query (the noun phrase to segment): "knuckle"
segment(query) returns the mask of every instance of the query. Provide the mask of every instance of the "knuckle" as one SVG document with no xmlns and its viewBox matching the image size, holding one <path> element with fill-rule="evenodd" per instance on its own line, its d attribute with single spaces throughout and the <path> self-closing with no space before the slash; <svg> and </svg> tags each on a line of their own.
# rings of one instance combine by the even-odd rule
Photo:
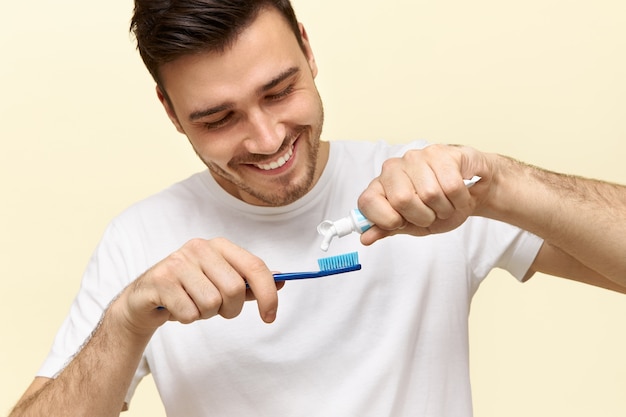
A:
<svg viewBox="0 0 626 417">
<path fill-rule="evenodd" d="M 249 272 L 253 275 L 269 273 L 269 270 L 265 263 L 262 259 L 255 256 L 252 256 L 247 264 L 247 268 Z"/>
<path fill-rule="evenodd" d="M 395 217 L 389 221 L 384 229 L 387 230 L 391 231 L 400 229 L 406 226 L 407 222 L 408 221 L 403 218 L 404 217 L 399 216 Z"/>
<path fill-rule="evenodd" d="M 409 223 L 415 226 L 422 227 L 429 227 L 437 218 L 436 214 L 433 210 L 426 206 L 422 206 L 417 208 L 406 215 L 405 217 L 408 222 Z"/>
<path fill-rule="evenodd" d="M 208 241 L 201 239 L 200 239 L 204 244 L 208 244 L 211 247 L 215 247 L 217 248 L 225 246 L 232 246 L 232 243 L 227 239 L 223 237 L 219 236 L 217 236 Z"/>
<path fill-rule="evenodd" d="M 218 294 L 211 294 L 204 297 L 201 303 L 199 302 L 197 306 L 198 314 L 197 319 L 207 319 L 214 316 L 219 312 L 222 307 L 223 301 L 222 297 Z"/>
<path fill-rule="evenodd" d="M 196 308 L 191 307 L 186 305 L 182 305 L 177 308 L 171 309 L 175 312 L 173 314 L 176 320 L 183 324 L 189 324 L 195 322 L 201 318 L 200 311 Z"/>
<path fill-rule="evenodd" d="M 171 254 L 170 256 L 153 267 L 143 274 L 139 279 L 135 281 L 135 288 L 139 289 L 151 286 L 159 286 L 157 287 L 167 286 L 170 282 L 174 281 L 174 277 L 176 272 L 181 270 L 182 264 L 183 262 L 177 254 Z"/>
<path fill-rule="evenodd" d="M 226 319 L 232 319 L 238 316 L 241 312 L 243 308 L 243 304 L 241 303 L 237 303 L 239 304 L 234 304 L 227 307 L 229 308 L 223 307 L 218 311 L 219 315 Z"/>
<path fill-rule="evenodd" d="M 366 190 L 362 192 L 360 196 L 358 197 L 357 202 L 358 207 L 367 207 L 374 203 L 375 202 L 377 197 L 376 194 L 368 189 L 366 189 Z"/>
<path fill-rule="evenodd" d="M 187 258 L 184 253 L 180 250 L 174 252 L 167 257 L 165 262 L 163 263 L 162 268 L 159 268 L 161 273 L 167 273 L 173 271 L 181 270 L 183 266 L 187 263 Z"/>
<path fill-rule="evenodd" d="M 411 209 L 415 203 L 415 199 L 416 195 L 408 190 L 399 190 L 387 196 L 388 200 L 394 209 L 401 213 Z"/>
<path fill-rule="evenodd" d="M 423 158 L 423 156 L 427 151 L 429 147 L 428 147 L 424 149 L 411 149 L 404 153 L 402 157 L 405 161 L 411 163 L 412 165 L 416 161 Z"/>
<path fill-rule="evenodd" d="M 218 292 L 213 292 L 213 291 L 206 294 L 203 298 L 203 310 L 216 311 L 220 309 L 223 303 L 223 299 L 222 295 Z"/>
<path fill-rule="evenodd" d="M 449 149 L 449 147 L 450 146 L 437 143 L 436 144 L 432 144 L 424 148 L 422 151 L 425 155 L 437 155 Z"/>
<path fill-rule="evenodd" d="M 419 190 L 419 196 L 422 201 L 428 206 L 430 206 L 441 201 L 442 196 L 440 190 L 434 187 L 424 187 Z"/>
<path fill-rule="evenodd" d="M 407 154 L 406 154 L 401 158 L 394 157 L 392 158 L 386 159 L 382 164 L 382 171 L 393 170 L 394 170 L 401 164 L 402 160 L 407 158 Z"/>
<path fill-rule="evenodd" d="M 199 238 L 194 238 L 188 241 L 187 241 L 183 247 L 183 250 L 189 250 L 193 252 L 201 251 L 202 249 L 206 247 L 207 243 L 207 241 L 203 239 Z"/>
<path fill-rule="evenodd" d="M 246 288 L 245 283 L 242 278 L 242 280 L 233 280 L 229 282 L 224 284 L 221 290 L 222 294 L 222 298 L 227 299 L 233 299 L 240 298 L 243 293 L 244 295 Z"/>
</svg>

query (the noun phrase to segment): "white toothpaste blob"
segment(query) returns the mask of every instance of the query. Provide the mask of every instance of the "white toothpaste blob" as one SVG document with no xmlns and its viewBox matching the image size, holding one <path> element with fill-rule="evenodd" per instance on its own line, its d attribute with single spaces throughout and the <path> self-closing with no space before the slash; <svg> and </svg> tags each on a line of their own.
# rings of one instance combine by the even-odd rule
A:
<svg viewBox="0 0 626 417">
<path fill-rule="evenodd" d="M 320 248 L 324 251 L 329 250 L 330 243 L 334 237 L 343 237 L 353 232 L 362 233 L 369 229 L 373 224 L 357 209 L 353 209 L 348 216 L 335 221 L 325 220 L 317 226 L 318 233 L 324 237 Z"/>
</svg>

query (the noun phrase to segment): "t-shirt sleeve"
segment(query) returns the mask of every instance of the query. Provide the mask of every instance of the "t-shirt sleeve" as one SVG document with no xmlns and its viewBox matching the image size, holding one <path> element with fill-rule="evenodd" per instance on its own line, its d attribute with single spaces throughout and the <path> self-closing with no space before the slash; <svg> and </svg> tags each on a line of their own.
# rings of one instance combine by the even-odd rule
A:
<svg viewBox="0 0 626 417">
<path fill-rule="evenodd" d="M 495 268 L 504 269 L 520 281 L 524 278 L 535 259 L 543 243 L 543 239 L 531 233 L 509 224 L 485 218 L 473 217 L 468 220 L 464 226 L 464 237 L 473 270 L 474 279 L 479 283 Z"/>
<path fill-rule="evenodd" d="M 516 278 L 520 281 L 523 280 L 530 268 L 543 244 L 543 239 L 529 232 L 522 231 L 516 238 L 514 243 L 495 266 L 497 267 L 506 270 L 512 274 Z"/>
</svg>

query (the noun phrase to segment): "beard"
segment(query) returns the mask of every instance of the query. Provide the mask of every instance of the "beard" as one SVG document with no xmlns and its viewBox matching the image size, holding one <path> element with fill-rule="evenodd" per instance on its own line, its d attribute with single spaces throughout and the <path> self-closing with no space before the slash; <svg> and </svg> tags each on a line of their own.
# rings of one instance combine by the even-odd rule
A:
<svg viewBox="0 0 626 417">
<path fill-rule="evenodd" d="M 318 169 L 318 158 L 323 120 L 323 110 L 320 102 L 320 115 L 316 123 L 310 126 L 302 126 L 291 130 L 286 136 L 277 154 L 283 153 L 297 141 L 298 145 L 297 149 L 298 157 L 306 156 L 306 160 L 300 163 L 304 165 L 305 173 L 296 178 L 294 173 L 264 180 L 262 186 L 255 186 L 244 179 L 250 174 L 248 167 L 242 175 L 235 175 L 239 172 L 243 172 L 240 168 L 242 164 L 250 165 L 258 161 L 267 160 L 267 155 L 250 154 L 232 159 L 227 165 L 231 172 L 228 172 L 213 162 L 204 159 L 198 155 L 219 183 L 226 181 L 230 189 L 236 189 L 241 200 L 241 194 L 246 194 L 252 197 L 262 205 L 271 206 L 283 206 L 294 202 L 301 198 L 313 187 Z"/>
</svg>

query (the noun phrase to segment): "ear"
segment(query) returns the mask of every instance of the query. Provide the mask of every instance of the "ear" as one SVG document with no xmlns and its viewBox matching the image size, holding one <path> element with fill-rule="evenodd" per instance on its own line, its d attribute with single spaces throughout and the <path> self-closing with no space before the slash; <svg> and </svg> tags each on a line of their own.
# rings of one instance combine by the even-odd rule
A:
<svg viewBox="0 0 626 417">
<path fill-rule="evenodd" d="M 169 118 L 172 122 L 176 128 L 179 133 L 185 134 L 185 133 L 172 106 L 171 103 L 159 86 L 157 84 L 156 89 L 157 97 L 163 106 Z"/>
<path fill-rule="evenodd" d="M 315 78 L 318 72 L 318 68 L 315 59 L 310 43 L 308 36 L 303 24 L 299 22 L 299 27 L 304 47 L 304 53 L 306 57 L 313 76 Z"/>
</svg>

